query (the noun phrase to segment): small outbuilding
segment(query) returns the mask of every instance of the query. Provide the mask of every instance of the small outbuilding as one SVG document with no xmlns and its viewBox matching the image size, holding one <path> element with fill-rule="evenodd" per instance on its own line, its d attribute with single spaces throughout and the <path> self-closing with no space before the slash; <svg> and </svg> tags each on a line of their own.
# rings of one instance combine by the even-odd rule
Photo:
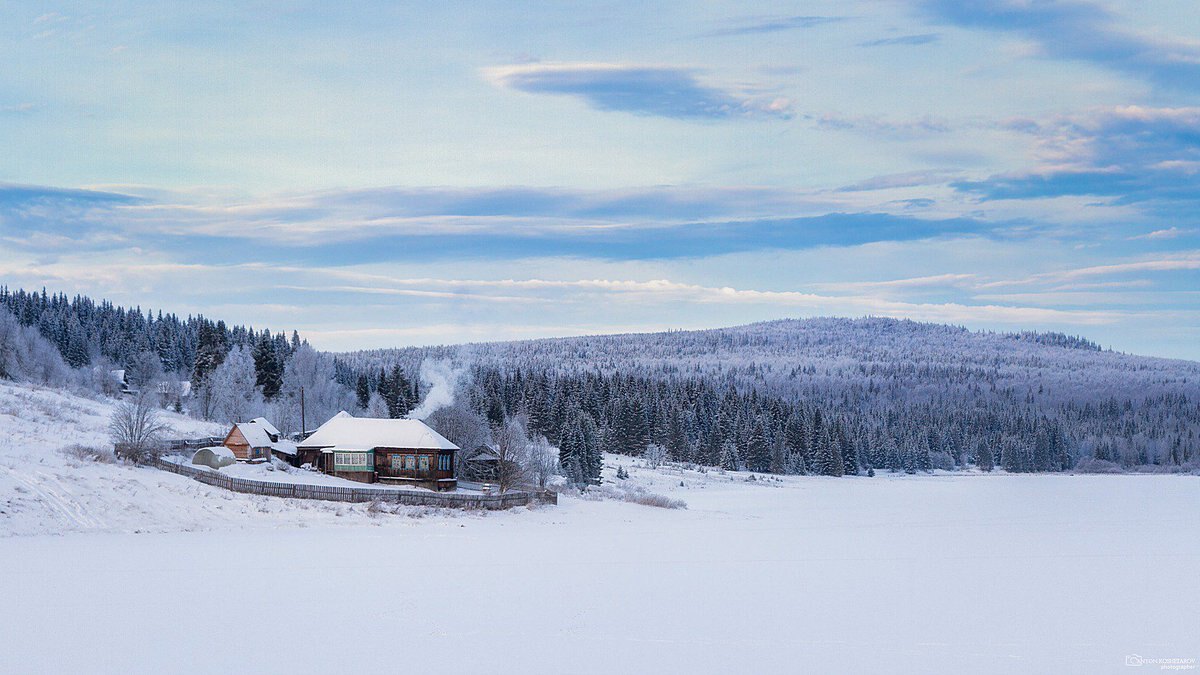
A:
<svg viewBox="0 0 1200 675">
<path fill-rule="evenodd" d="M 282 438 L 277 428 L 264 418 L 260 417 L 247 422 L 235 423 L 222 443 L 223 446 L 230 449 L 238 460 L 247 461 L 267 461 L 278 454 L 283 459 L 290 461 L 296 454 L 295 444 Z"/>
<path fill-rule="evenodd" d="M 500 463 L 500 455 L 495 446 L 488 444 L 481 444 L 464 460 L 464 469 L 465 477 L 472 480 L 492 481 L 498 479 Z"/>
<path fill-rule="evenodd" d="M 205 466 L 215 469 L 219 469 L 237 463 L 233 451 L 224 446 L 213 446 L 199 449 L 193 456 L 191 464 Z"/>
</svg>

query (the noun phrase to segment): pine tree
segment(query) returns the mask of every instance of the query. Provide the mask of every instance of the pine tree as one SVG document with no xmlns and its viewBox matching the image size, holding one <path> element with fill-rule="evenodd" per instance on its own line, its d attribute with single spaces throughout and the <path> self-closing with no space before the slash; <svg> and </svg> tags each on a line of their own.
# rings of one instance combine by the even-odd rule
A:
<svg viewBox="0 0 1200 675">
<path fill-rule="evenodd" d="M 367 375 L 364 373 L 358 376 L 355 389 L 357 403 L 359 408 L 364 410 L 369 407 L 371 395 L 370 383 Z"/>
<path fill-rule="evenodd" d="M 980 439 L 976 447 L 975 454 L 975 460 L 977 468 L 984 472 L 991 472 L 994 468 L 994 457 L 991 448 L 984 439 Z"/>
<path fill-rule="evenodd" d="M 747 468 L 752 471 L 767 472 L 771 469 L 771 449 L 766 436 L 763 420 L 760 416 L 751 427 L 746 442 L 746 458 Z"/>
<path fill-rule="evenodd" d="M 275 344 L 270 335 L 269 331 L 264 331 L 255 344 L 253 352 L 253 358 L 257 385 L 266 400 L 271 400 L 279 393 L 282 383 L 282 372 L 275 351 Z"/>
</svg>

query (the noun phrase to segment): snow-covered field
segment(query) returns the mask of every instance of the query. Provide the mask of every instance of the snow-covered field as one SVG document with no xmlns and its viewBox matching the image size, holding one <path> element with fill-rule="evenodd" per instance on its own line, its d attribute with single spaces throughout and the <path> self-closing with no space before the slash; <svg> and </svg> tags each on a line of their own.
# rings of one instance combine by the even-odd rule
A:
<svg viewBox="0 0 1200 675">
<path fill-rule="evenodd" d="M 688 502 L 686 511 L 563 497 L 559 506 L 481 514 L 409 508 L 397 514 L 371 514 L 367 507 L 234 495 L 162 471 L 71 460 L 53 449 L 65 442 L 102 442 L 106 404 L 0 384 L 0 535 L 0 549 L 0 672 L 491 672 L 1129 673 L 1125 658 L 1200 658 L 1200 539 L 1196 535 L 1200 479 L 1180 476 L 936 476 L 748 481 L 743 475 L 644 469 L 625 458 L 608 458 L 632 467 L 629 482 Z"/>
</svg>

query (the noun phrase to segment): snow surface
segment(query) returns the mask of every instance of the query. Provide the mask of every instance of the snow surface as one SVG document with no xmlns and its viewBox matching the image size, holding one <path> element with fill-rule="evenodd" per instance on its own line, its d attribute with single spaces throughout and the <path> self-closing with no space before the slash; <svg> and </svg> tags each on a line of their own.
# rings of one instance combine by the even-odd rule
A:
<svg viewBox="0 0 1200 675">
<path fill-rule="evenodd" d="M 53 449 L 102 437 L 107 404 L 0 384 L 0 534 L 17 535 L 0 539 L 0 672 L 40 673 L 261 672 L 495 672 L 1128 673 L 1124 658 L 1199 658 L 1200 538 L 1194 536 L 1200 481 L 1188 476 L 941 475 L 835 479 L 796 477 L 750 481 L 747 474 L 645 468 L 629 458 L 606 456 L 605 476 L 618 490 L 635 485 L 688 502 L 686 511 L 561 496 L 560 506 L 487 513 L 410 509 L 381 514 L 363 506 L 236 495 L 158 470 L 76 460 Z M 335 636 L 311 627 L 341 627 L 345 645 L 329 649 Z M 628 482 L 613 479 L 618 462 L 630 469 Z M 230 626 L 215 642 L 210 626 Z M 250 638 L 239 626 L 261 627 Z"/>
</svg>

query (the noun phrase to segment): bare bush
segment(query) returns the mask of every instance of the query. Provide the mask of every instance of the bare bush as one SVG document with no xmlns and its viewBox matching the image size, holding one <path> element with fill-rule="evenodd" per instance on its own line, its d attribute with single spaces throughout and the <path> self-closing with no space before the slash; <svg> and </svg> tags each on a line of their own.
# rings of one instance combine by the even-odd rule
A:
<svg viewBox="0 0 1200 675">
<path fill-rule="evenodd" d="M 116 462 L 116 457 L 113 451 L 106 448 L 78 444 L 74 444 L 60 448 L 59 452 L 70 458 L 81 461 L 111 464 Z"/>
<path fill-rule="evenodd" d="M 122 456 L 136 463 L 148 462 L 159 450 L 159 442 L 167 427 L 162 420 L 160 412 L 151 402 L 151 398 L 144 393 L 133 399 L 122 401 L 115 408 L 109 423 L 110 437 Z"/>
<path fill-rule="evenodd" d="M 668 497 L 660 494 L 643 490 L 632 494 L 626 497 L 626 501 L 652 507 L 672 509 L 687 509 L 687 504 L 682 500 Z"/>
<path fill-rule="evenodd" d="M 1082 458 L 1075 465 L 1074 470 L 1079 473 L 1104 474 L 1116 474 L 1125 472 L 1120 465 L 1110 461 L 1092 458 Z"/>
<path fill-rule="evenodd" d="M 687 509 L 686 501 L 651 492 L 640 486 L 620 487 L 614 484 L 605 485 L 589 487 L 578 494 L 580 498 L 591 501 L 621 501 L 659 508 L 678 509 Z"/>
</svg>

